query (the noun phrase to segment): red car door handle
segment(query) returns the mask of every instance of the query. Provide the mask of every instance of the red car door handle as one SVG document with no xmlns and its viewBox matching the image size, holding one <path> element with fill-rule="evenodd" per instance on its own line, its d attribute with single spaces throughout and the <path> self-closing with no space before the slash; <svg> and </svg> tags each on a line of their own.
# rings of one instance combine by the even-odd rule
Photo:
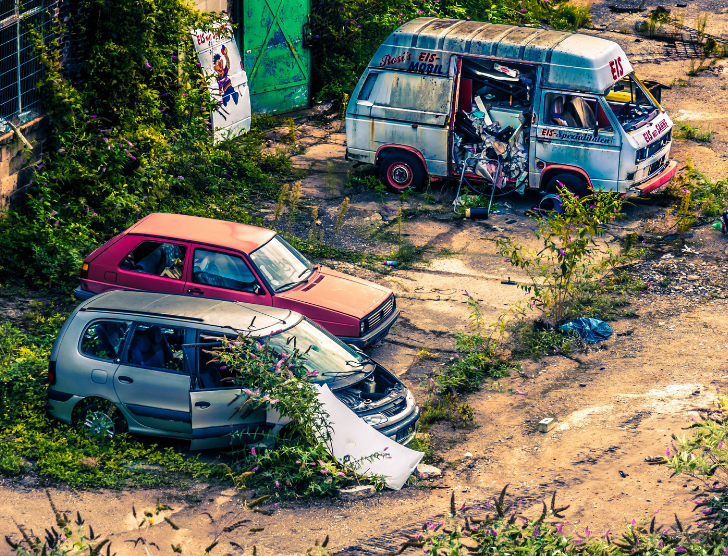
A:
<svg viewBox="0 0 728 556">
<path fill-rule="evenodd" d="M 201 409 L 205 409 L 209 408 L 211 404 L 209 402 L 203 401 L 199 401 L 195 403 L 195 407 L 197 407 Z"/>
<path fill-rule="evenodd" d="M 204 293 L 203 290 L 202 290 L 198 288 L 191 288 L 187 289 L 187 291 L 188 294 L 198 294 L 202 295 Z"/>
</svg>

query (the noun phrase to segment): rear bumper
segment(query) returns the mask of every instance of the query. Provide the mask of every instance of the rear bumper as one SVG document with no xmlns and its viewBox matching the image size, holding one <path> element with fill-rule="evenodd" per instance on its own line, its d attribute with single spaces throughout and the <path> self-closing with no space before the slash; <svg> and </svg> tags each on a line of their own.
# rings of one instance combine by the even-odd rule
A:
<svg viewBox="0 0 728 556">
<path fill-rule="evenodd" d="M 630 189 L 627 195 L 636 196 L 641 196 L 646 195 L 654 191 L 668 183 L 672 179 L 676 172 L 677 168 L 677 161 L 670 161 L 661 173 L 645 182 Z"/>
<path fill-rule="evenodd" d="M 401 313 L 400 309 L 395 309 L 391 315 L 377 328 L 364 336 L 356 338 L 354 337 L 339 337 L 340 340 L 344 342 L 355 346 L 360 349 L 363 349 L 375 343 L 388 334 L 389 330 Z"/>
<path fill-rule="evenodd" d="M 81 302 L 85 301 L 97 295 L 96 293 L 87 291 L 82 289 L 80 285 L 73 291 L 73 297 L 77 300 Z"/>
</svg>

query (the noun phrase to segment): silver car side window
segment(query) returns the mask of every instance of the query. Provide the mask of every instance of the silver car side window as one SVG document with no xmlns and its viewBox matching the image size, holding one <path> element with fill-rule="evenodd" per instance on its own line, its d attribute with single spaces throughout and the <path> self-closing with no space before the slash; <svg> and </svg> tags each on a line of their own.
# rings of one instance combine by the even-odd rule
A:
<svg viewBox="0 0 728 556">
<path fill-rule="evenodd" d="M 174 372 L 185 373 L 184 359 L 182 346 L 185 340 L 185 328 L 168 327 L 152 324 L 140 324 L 136 325 L 126 354 L 124 363 L 132 365 Z"/>
<path fill-rule="evenodd" d="M 80 348 L 82 353 L 87 356 L 107 360 L 113 360 L 118 358 L 123 348 L 126 337 L 131 325 L 129 322 L 114 320 L 96 320 L 87 326 L 82 336 Z"/>
</svg>

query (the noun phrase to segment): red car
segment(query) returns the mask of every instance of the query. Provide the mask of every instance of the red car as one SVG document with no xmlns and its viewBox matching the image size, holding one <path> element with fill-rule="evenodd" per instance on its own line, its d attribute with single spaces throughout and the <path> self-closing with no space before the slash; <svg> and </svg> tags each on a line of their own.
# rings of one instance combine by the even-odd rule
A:
<svg viewBox="0 0 728 556">
<path fill-rule="evenodd" d="M 313 264 L 275 232 L 268 229 L 231 222 L 176 214 L 156 213 L 147 216 L 91 253 L 84 261 L 81 273 L 81 284 L 73 294 L 82 301 L 107 290 L 137 290 L 183 294 L 246 302 L 288 309 L 301 313 L 344 341 L 360 348 L 370 345 L 385 335 L 399 316 L 394 295 L 390 289 Z"/>
</svg>

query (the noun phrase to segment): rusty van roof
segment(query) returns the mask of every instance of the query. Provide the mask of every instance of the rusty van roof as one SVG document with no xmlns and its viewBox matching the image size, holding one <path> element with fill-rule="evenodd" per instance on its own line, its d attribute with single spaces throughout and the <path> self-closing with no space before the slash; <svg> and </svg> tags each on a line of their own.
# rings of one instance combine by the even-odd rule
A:
<svg viewBox="0 0 728 556">
<path fill-rule="evenodd" d="M 370 64 L 372 68 L 376 67 L 425 73 L 416 63 L 421 52 L 442 52 L 442 65 L 448 68 L 450 55 L 466 55 L 522 62 L 543 64 L 542 85 L 549 87 L 600 93 L 632 69 L 622 48 L 612 41 L 576 33 L 536 28 L 451 19 L 419 18 L 404 24 L 393 32 L 381 45 Z M 615 65 L 618 58 L 621 65 Z"/>
</svg>

